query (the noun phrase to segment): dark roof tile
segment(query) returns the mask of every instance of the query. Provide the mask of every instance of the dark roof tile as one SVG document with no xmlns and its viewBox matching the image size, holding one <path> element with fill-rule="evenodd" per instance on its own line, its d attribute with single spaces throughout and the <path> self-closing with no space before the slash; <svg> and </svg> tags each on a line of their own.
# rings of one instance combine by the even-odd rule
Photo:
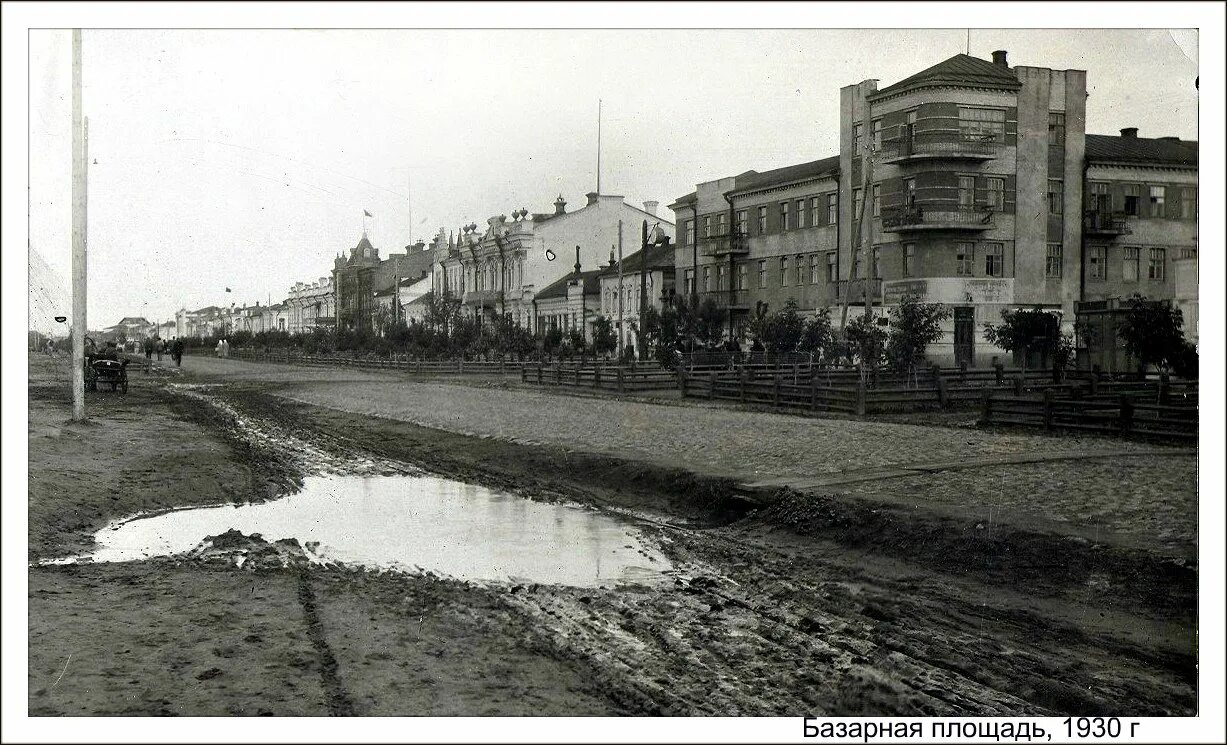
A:
<svg viewBox="0 0 1227 745">
<path fill-rule="evenodd" d="M 876 92 L 870 98 L 874 98 L 915 88 L 937 85 L 948 85 L 968 87 L 984 87 L 1016 90 L 1022 87 L 1011 68 L 964 54 L 959 54 L 937 64 Z"/>
<path fill-rule="evenodd" d="M 578 275 L 573 271 L 565 276 L 547 286 L 535 295 L 535 299 L 539 300 L 555 298 L 566 297 L 568 284 L 578 276 L 583 278 L 583 291 L 585 295 L 599 293 L 599 277 L 602 270 L 592 270 L 583 272 Z"/>
<path fill-rule="evenodd" d="M 1194 167 L 1198 165 L 1198 141 L 1167 140 L 1146 138 L 1086 134 L 1086 157 L 1089 162 L 1108 162 L 1150 164 L 1156 163 Z"/>
</svg>

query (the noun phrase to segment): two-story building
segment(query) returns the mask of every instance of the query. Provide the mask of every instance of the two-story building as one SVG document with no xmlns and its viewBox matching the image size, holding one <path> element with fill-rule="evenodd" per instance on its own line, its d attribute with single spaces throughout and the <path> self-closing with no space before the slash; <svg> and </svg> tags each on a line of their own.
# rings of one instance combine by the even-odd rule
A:
<svg viewBox="0 0 1227 745">
<path fill-rule="evenodd" d="M 373 330 L 380 305 L 376 298 L 382 293 L 391 298 L 400 281 L 406 278 L 415 279 L 430 275 L 434 254 L 422 241 L 405 247 L 405 254 L 391 254 L 385 259 L 380 258 L 379 249 L 373 246 L 365 233 L 356 245 L 335 259 L 333 273 L 333 289 L 336 300 L 336 326 L 338 330 Z"/>
<path fill-rule="evenodd" d="M 599 314 L 611 320 L 615 332 L 621 340 L 621 349 L 637 350 L 637 337 L 642 309 L 649 305 L 659 311 L 666 305 L 672 303 L 675 296 L 675 250 L 667 238 L 662 243 L 650 245 L 646 252 L 641 249 L 624 257 L 620 265 L 611 253 L 609 264 L 598 272 Z"/>
<path fill-rule="evenodd" d="M 537 332 L 539 311 L 533 304 L 539 293 L 570 275 L 567 264 L 578 248 L 578 263 L 595 267 L 611 248 L 616 250 L 620 237 L 624 246 L 638 246 L 642 222 L 646 221 L 663 235 L 673 236 L 673 224 L 655 215 L 656 202 L 646 202 L 643 209 L 628 205 L 622 196 L 592 193 L 588 193 L 586 206 L 568 213 L 565 200 L 559 195 L 553 214 L 531 213 L 526 209 L 513 210 L 510 220 L 505 214 L 489 218 L 484 226 L 469 224 L 445 241 L 435 240 L 434 289 L 461 298 L 463 312 L 478 319 L 505 315 L 519 325 Z"/>
<path fill-rule="evenodd" d="M 298 282 L 289 289 L 285 302 L 287 313 L 286 331 L 293 334 L 310 333 L 317 328 L 330 328 L 335 326 L 335 311 L 336 299 L 331 277 L 320 277 L 317 281 L 308 283 Z"/>
</svg>

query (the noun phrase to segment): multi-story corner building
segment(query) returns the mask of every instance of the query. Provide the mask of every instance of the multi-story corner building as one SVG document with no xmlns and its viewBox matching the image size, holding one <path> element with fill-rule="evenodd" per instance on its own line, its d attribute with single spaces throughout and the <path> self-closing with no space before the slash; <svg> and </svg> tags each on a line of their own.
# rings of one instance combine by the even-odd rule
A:
<svg viewBox="0 0 1227 745">
<path fill-rule="evenodd" d="M 1121 137 L 1085 135 L 1086 72 L 1010 65 L 1003 50 L 991 62 L 960 54 L 883 89 L 872 79 L 840 90 L 840 155 L 763 173 L 749 172 L 702 184 L 670 206 L 683 228 L 675 256 L 682 293 L 713 296 L 729 308 L 732 333 L 754 308 L 777 309 L 791 297 L 806 311 L 822 307 L 842 309 L 835 321 L 846 320 L 848 309 L 881 303 L 884 310 L 909 293 L 953 308 L 945 337 L 929 351 L 935 360 L 981 364 L 1002 353 L 984 338 L 984 324 L 999 321 L 1002 309 L 1041 307 L 1052 311 L 1060 330 L 1073 331 L 1076 314 L 1137 291 L 1152 298 L 1172 299 L 1196 316 L 1196 143 L 1136 138 L 1136 130 L 1123 130 Z"/>
<path fill-rule="evenodd" d="M 675 298 L 675 251 L 670 242 L 666 241 L 658 245 L 650 245 L 645 254 L 642 249 L 624 257 L 619 266 L 613 253 L 610 257 L 609 264 L 599 272 L 599 314 L 611 320 L 614 329 L 621 339 L 622 349 L 632 349 L 638 355 L 636 331 L 639 327 L 641 309 L 649 305 L 659 311 Z"/>
<path fill-rule="evenodd" d="M 331 277 L 320 277 L 318 281 L 309 283 L 299 282 L 289 289 L 285 303 L 287 307 L 287 319 L 286 330 L 291 334 L 311 333 L 317 328 L 330 328 L 335 326 L 335 313 L 336 299 Z"/>
<path fill-rule="evenodd" d="M 657 202 L 645 202 L 643 210 L 625 203 L 623 196 L 592 193 L 588 193 L 586 206 L 568 213 L 565 200 L 559 195 L 552 214 L 529 213 L 527 209 L 514 210 L 510 221 L 504 214 L 487 219 L 485 227 L 472 224 L 446 240 L 435 239 L 434 289 L 461 298 L 464 313 L 483 319 L 505 314 L 518 324 L 533 331 L 538 331 L 534 301 L 540 292 L 568 275 L 568 262 L 578 248 L 578 261 L 587 266 L 596 266 L 611 248 L 617 250 L 620 226 L 624 246 L 638 247 L 642 222 L 646 220 L 664 235 L 673 236 L 673 223 L 655 216 Z"/>
<path fill-rule="evenodd" d="M 373 328 L 377 309 L 376 294 L 396 287 L 403 278 L 416 279 L 430 274 L 433 253 L 421 242 L 407 246 L 404 254 L 391 254 L 385 259 L 380 259 L 379 252 L 364 233 L 359 242 L 345 254 L 339 255 L 334 262 L 333 285 L 336 301 L 337 330 L 369 330 Z"/>
</svg>

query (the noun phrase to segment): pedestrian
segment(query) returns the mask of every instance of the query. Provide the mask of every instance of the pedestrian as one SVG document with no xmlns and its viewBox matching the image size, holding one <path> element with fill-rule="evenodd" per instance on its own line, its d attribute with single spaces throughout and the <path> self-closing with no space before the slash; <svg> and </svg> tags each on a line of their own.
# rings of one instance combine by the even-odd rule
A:
<svg viewBox="0 0 1227 745">
<path fill-rule="evenodd" d="M 158 361 L 162 361 L 162 357 L 165 346 L 165 342 L 158 336 L 154 336 L 154 349 Z"/>
<path fill-rule="evenodd" d="M 46 343 L 45 348 L 45 352 L 49 357 L 53 357 L 55 353 L 55 346 L 53 340 L 49 338 Z"/>
<path fill-rule="evenodd" d="M 220 359 L 223 355 L 224 341 L 219 338 L 215 349 L 215 353 L 216 357 Z"/>
<path fill-rule="evenodd" d="M 183 347 L 184 347 L 182 339 L 177 337 L 172 341 L 171 348 L 172 358 L 174 359 L 176 366 L 180 368 L 183 354 Z"/>
<path fill-rule="evenodd" d="M 150 337 L 145 337 L 143 344 L 143 350 L 148 364 L 151 361 L 154 348 L 154 340 Z"/>
<path fill-rule="evenodd" d="M 228 339 L 223 339 L 222 342 L 223 346 L 222 350 L 222 354 L 223 358 L 228 358 L 230 355 L 230 344 Z"/>
</svg>

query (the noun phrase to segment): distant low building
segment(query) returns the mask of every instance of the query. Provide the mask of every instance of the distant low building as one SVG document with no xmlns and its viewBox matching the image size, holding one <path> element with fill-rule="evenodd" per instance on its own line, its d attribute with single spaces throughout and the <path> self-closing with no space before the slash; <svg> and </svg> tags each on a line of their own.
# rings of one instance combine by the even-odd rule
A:
<svg viewBox="0 0 1227 745">
<path fill-rule="evenodd" d="M 286 331 L 293 334 L 311 333 L 317 328 L 328 328 L 335 325 L 336 301 L 332 277 L 320 277 L 318 281 L 309 283 L 297 282 L 289 291 L 285 301 L 286 309 Z"/>
<path fill-rule="evenodd" d="M 542 332 L 557 328 L 566 335 L 573 331 L 580 331 L 586 340 L 592 340 L 591 323 L 600 313 L 600 268 L 584 272 L 577 259 L 572 272 L 545 287 L 534 296 L 532 327 Z"/>
<path fill-rule="evenodd" d="M 670 242 L 666 241 L 649 247 L 646 253 L 641 250 L 624 257 L 620 268 L 612 254 L 608 266 L 599 272 L 599 314 L 611 319 L 615 331 L 621 338 L 625 349 L 637 349 L 636 331 L 639 327 L 641 308 L 649 305 L 660 311 L 665 305 L 673 302 L 675 295 L 675 252 Z"/>
</svg>

